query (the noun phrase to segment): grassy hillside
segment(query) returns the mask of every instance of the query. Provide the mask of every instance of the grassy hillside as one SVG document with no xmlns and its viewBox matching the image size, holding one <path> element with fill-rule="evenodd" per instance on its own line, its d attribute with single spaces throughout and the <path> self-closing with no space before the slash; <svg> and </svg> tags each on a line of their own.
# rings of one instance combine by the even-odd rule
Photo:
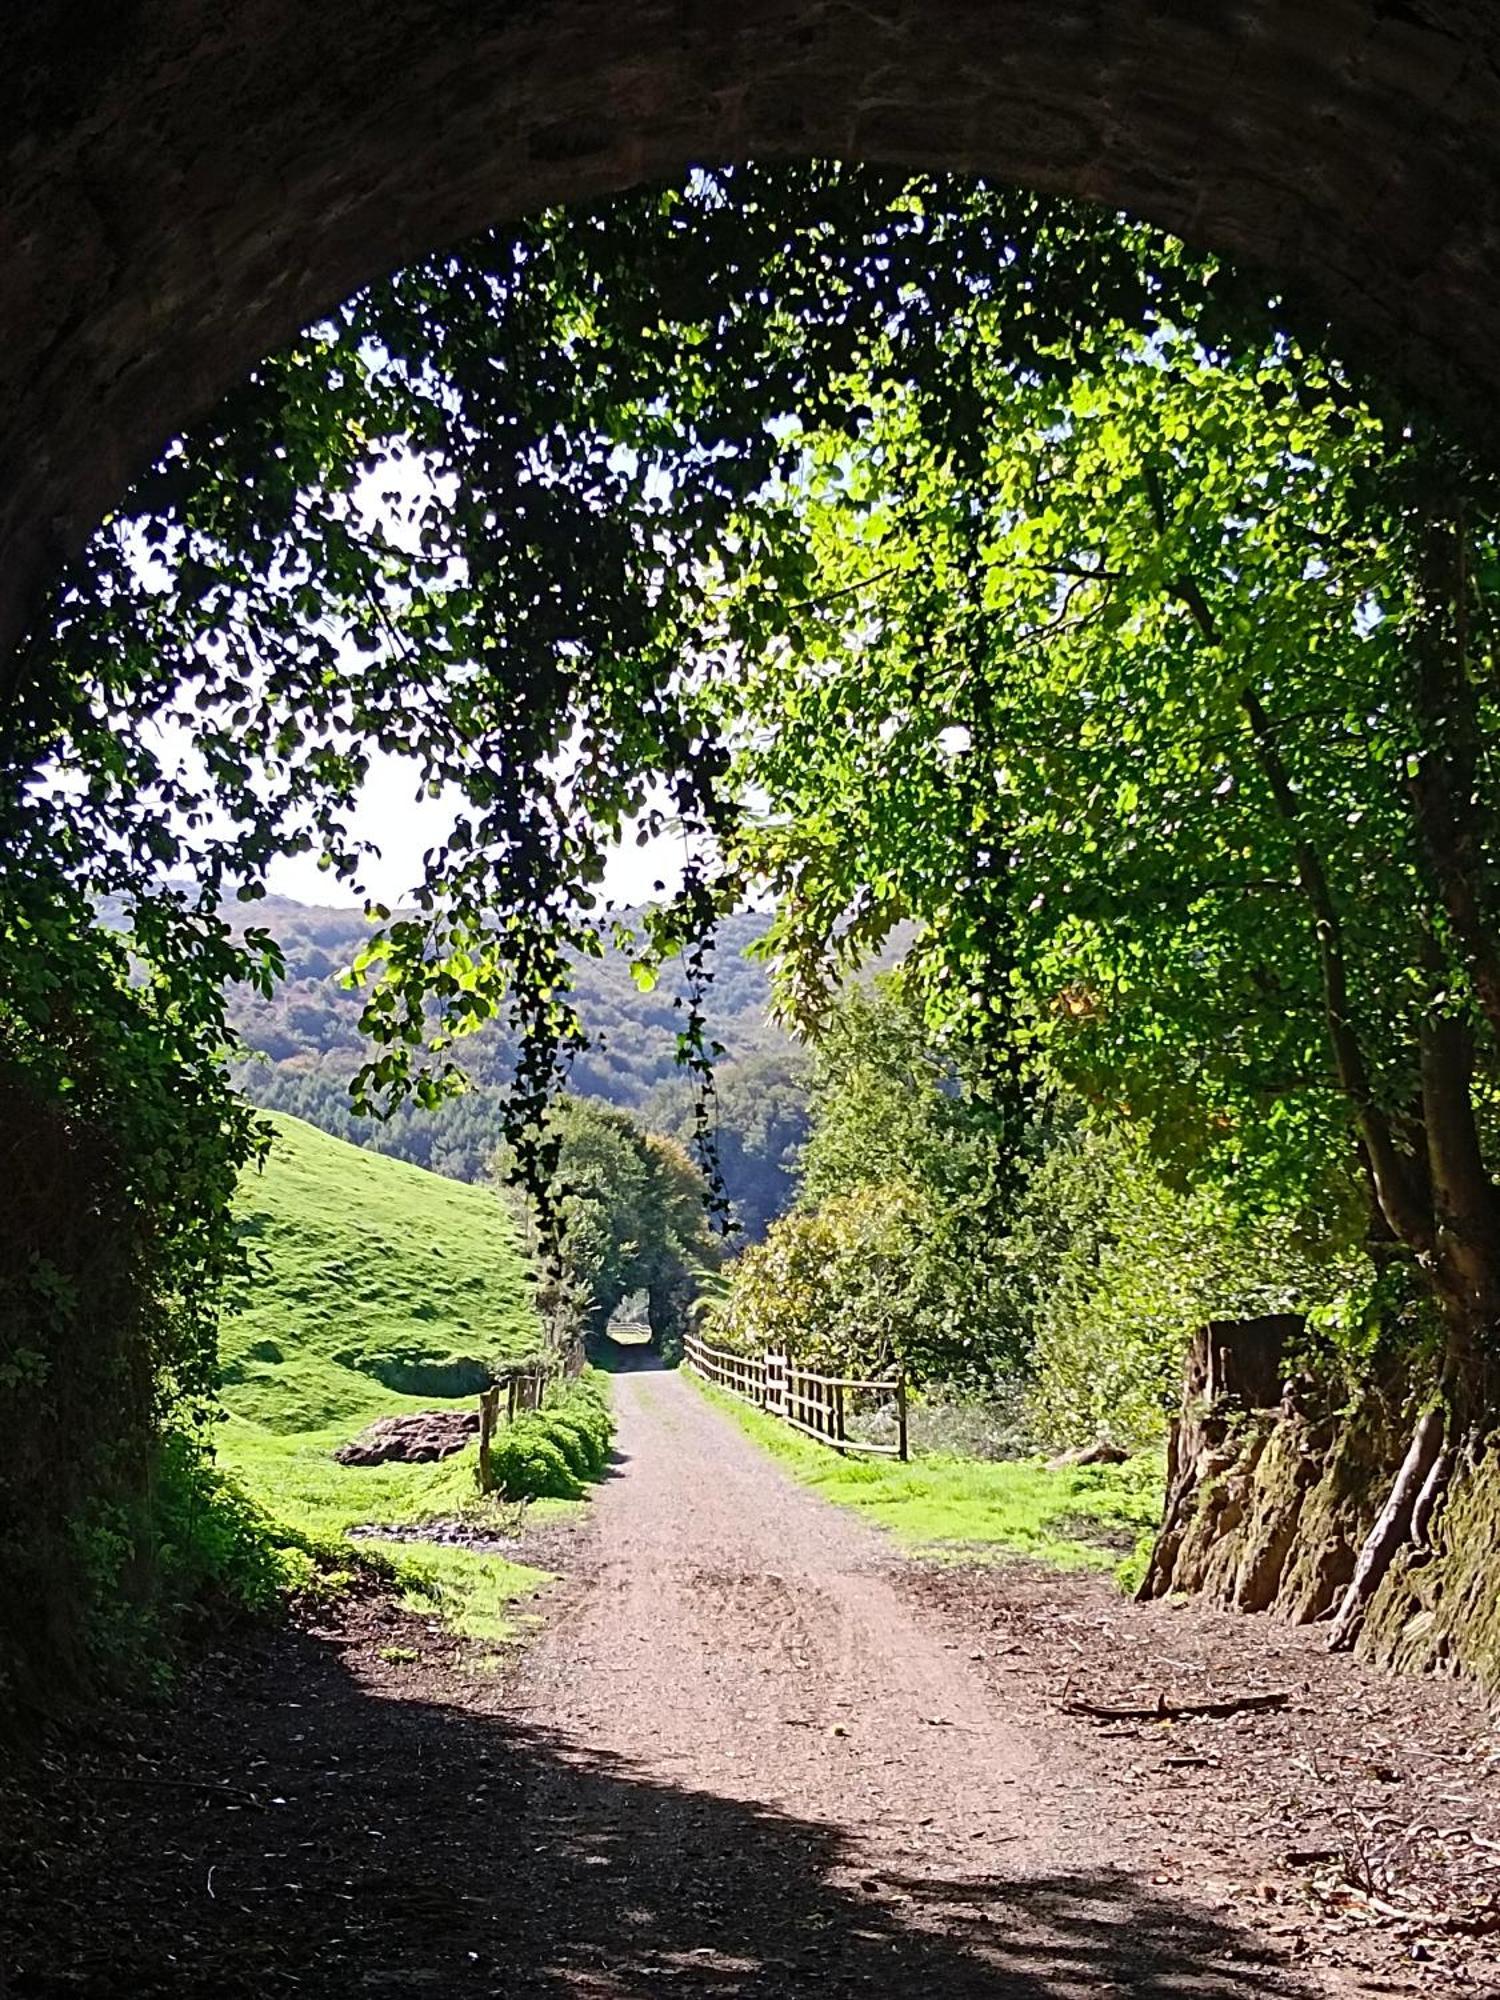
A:
<svg viewBox="0 0 1500 2000">
<path fill-rule="evenodd" d="M 376 1416 L 468 1400 L 488 1376 L 488 1361 L 525 1358 L 539 1347 L 540 1331 L 528 1298 L 526 1263 L 509 1216 L 497 1195 L 355 1147 L 291 1118 L 274 1116 L 275 1142 L 264 1171 L 243 1182 L 237 1204 L 256 1269 L 222 1327 L 223 1398 L 230 1414 L 217 1436 L 218 1458 L 274 1520 L 326 1546 L 354 1525 L 392 1525 L 476 1508 L 473 1448 L 435 1464 L 346 1467 L 333 1460 L 332 1450 Z M 509 1609 L 545 1579 L 493 1553 L 367 1542 L 391 1559 L 414 1607 L 477 1639 L 501 1640 L 510 1628 Z"/>
<path fill-rule="evenodd" d="M 378 1414 L 477 1392 L 495 1359 L 521 1359 L 538 1348 L 539 1329 L 529 1302 L 525 1262 L 511 1219 L 492 1190 L 461 1184 L 332 1138 L 295 1119 L 273 1115 L 276 1138 L 266 1169 L 243 1182 L 238 1205 L 255 1271 L 231 1306 L 221 1337 L 225 1401 L 230 1410 L 275 1432 L 294 1433 L 357 1426 Z"/>
</svg>

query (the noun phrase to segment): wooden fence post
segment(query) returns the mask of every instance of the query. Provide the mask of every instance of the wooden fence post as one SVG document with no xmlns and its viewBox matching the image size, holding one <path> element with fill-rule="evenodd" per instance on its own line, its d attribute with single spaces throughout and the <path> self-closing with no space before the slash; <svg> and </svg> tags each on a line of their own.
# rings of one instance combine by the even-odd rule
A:
<svg viewBox="0 0 1500 2000">
<path fill-rule="evenodd" d="M 783 1414 L 786 1406 L 787 1372 L 786 1358 L 779 1353 L 767 1352 L 765 1359 L 764 1407 L 775 1414 Z"/>
<path fill-rule="evenodd" d="M 494 1478 L 491 1457 L 491 1448 L 496 1421 L 499 1391 L 498 1386 L 492 1386 L 479 1395 L 480 1414 L 479 1461 L 478 1471 L 480 1492 L 487 1495 L 494 1490 Z"/>
<path fill-rule="evenodd" d="M 898 1372 L 896 1390 L 898 1438 L 898 1457 L 901 1462 L 907 1462 L 909 1457 L 908 1444 L 908 1416 L 906 1375 L 903 1368 Z"/>
</svg>

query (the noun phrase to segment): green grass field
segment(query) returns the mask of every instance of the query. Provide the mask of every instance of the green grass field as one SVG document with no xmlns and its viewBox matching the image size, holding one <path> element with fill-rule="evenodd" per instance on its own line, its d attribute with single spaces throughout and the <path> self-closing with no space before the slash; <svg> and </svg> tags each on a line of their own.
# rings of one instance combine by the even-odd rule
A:
<svg viewBox="0 0 1500 2000">
<path fill-rule="evenodd" d="M 905 1464 L 884 1458 L 845 1457 L 800 1435 L 780 1421 L 708 1385 L 690 1371 L 694 1386 L 803 1482 L 835 1503 L 857 1509 L 913 1552 L 944 1557 L 1024 1556 L 1063 1568 L 1092 1568 L 1115 1572 L 1124 1585 L 1134 1584 L 1160 1516 L 1162 1469 L 1159 1458 L 1149 1454 L 1118 1465 L 1053 1470 L 1038 1460 L 986 1461 L 932 1453 Z"/>
<path fill-rule="evenodd" d="M 493 1190 L 459 1183 L 329 1137 L 296 1119 L 272 1114 L 275 1142 L 264 1172 L 245 1176 L 236 1207 L 256 1271 L 229 1307 L 221 1337 L 225 1403 L 237 1414 L 277 1432 L 294 1433 L 473 1394 L 486 1383 L 493 1360 L 519 1360 L 539 1350 L 541 1331 L 530 1305 L 526 1263 L 511 1219 Z"/>
<path fill-rule="evenodd" d="M 218 1460 L 274 1520 L 320 1544 L 337 1544 L 351 1526 L 404 1524 L 442 1516 L 483 1513 L 503 1528 L 515 1513 L 479 1499 L 473 1448 L 435 1464 L 346 1468 L 332 1458 L 334 1449 L 379 1415 L 469 1403 L 495 1361 L 526 1359 L 540 1347 L 541 1331 L 530 1303 L 526 1262 L 510 1217 L 496 1195 L 357 1148 L 286 1116 L 272 1115 L 275 1142 L 263 1172 L 246 1176 L 237 1203 L 256 1270 L 230 1308 L 220 1334 L 226 1419 L 215 1436 Z M 497 1641 L 507 1628 L 506 1610 L 546 1581 L 542 1573 L 493 1555 L 391 1542 L 363 1543 L 392 1561 L 413 1604 L 477 1639 Z"/>
</svg>

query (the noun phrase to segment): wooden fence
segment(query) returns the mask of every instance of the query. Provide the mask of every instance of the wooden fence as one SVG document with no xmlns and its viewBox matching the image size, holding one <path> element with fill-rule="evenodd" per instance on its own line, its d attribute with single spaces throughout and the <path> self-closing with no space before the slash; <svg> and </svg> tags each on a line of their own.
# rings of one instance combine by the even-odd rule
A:
<svg viewBox="0 0 1500 2000">
<path fill-rule="evenodd" d="M 836 1450 L 908 1459 L 907 1395 L 904 1374 L 878 1379 L 831 1376 L 799 1367 L 784 1353 L 768 1352 L 759 1357 L 735 1354 L 689 1335 L 684 1344 L 684 1362 L 706 1380 L 775 1416 L 800 1432 Z M 895 1403 L 896 1442 L 884 1444 L 849 1436 L 848 1423 L 852 1404 L 860 1399 L 889 1399 Z"/>
<path fill-rule="evenodd" d="M 581 1336 L 559 1354 L 528 1367 L 512 1368 L 502 1373 L 479 1397 L 480 1432 L 479 1437 L 479 1482 L 482 1493 L 494 1490 L 491 1451 L 494 1435 L 501 1421 L 501 1405 L 503 1400 L 505 1422 L 512 1423 L 521 1414 L 541 1408 L 549 1389 L 560 1381 L 575 1378 L 582 1373 L 585 1363 L 584 1345 Z"/>
</svg>

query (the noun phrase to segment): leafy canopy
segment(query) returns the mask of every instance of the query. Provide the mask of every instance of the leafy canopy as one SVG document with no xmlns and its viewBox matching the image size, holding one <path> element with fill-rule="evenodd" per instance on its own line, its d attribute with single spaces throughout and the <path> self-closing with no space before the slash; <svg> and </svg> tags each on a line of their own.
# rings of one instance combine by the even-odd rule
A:
<svg viewBox="0 0 1500 2000">
<path fill-rule="evenodd" d="M 1281 1202 L 1347 1203 L 1350 1119 L 1372 1172 L 1422 1205 L 1411 1097 L 1432 1012 L 1478 1020 L 1477 935 L 1454 914 L 1474 871 L 1434 890 L 1431 826 L 1419 825 L 1432 700 L 1412 657 L 1437 624 L 1428 529 L 1449 486 L 1465 507 L 1462 621 L 1472 642 L 1491 561 L 1489 488 L 1371 401 L 1230 273 L 1120 219 L 969 183 L 818 165 L 730 171 L 503 231 L 374 286 L 265 367 L 203 427 L 175 444 L 64 582 L 10 689 L 1 739 L 7 833 L 36 889 L 9 905 L 6 934 L 72 950 L 100 896 L 118 894 L 164 1013 L 211 1047 L 227 975 L 276 976 L 273 941 L 224 924 L 222 895 L 257 899 L 275 853 L 308 849 L 357 879 L 349 813 L 373 748 L 397 754 L 454 812 L 408 911 L 372 910 L 359 1096 L 379 1108 L 452 1085 L 455 1039 L 504 1012 L 519 1036 L 508 1133 L 516 1170 L 540 1188 L 558 1159 L 543 1118 L 580 1036 L 569 998 L 569 953 L 597 954 L 615 923 L 600 894 L 606 848 L 632 821 L 681 823 L 689 858 L 682 894 L 648 920 L 645 960 L 680 946 L 689 966 L 680 1055 L 702 1078 L 712 1058 L 700 1005 L 710 919 L 754 877 L 776 890 L 789 1008 L 812 1019 L 835 972 L 915 917 L 914 979 L 930 1023 L 965 1034 L 1014 1078 L 1017 1047 L 1150 1127 L 1175 1163 Z M 1484 740 L 1489 696 L 1477 651 L 1460 672 Z M 17 1015 L 45 1020 L 47 994 L 23 972 Z"/>
<path fill-rule="evenodd" d="M 14 861 L 74 923 L 105 894 L 121 896 L 135 944 L 209 1027 L 226 976 L 274 977 L 279 955 L 263 931 L 229 935 L 218 908 L 225 893 L 256 899 L 276 853 L 315 852 L 338 877 L 359 878 L 349 813 L 374 749 L 409 759 L 414 786 L 453 802 L 452 832 L 430 852 L 412 911 L 374 911 L 364 1026 L 376 1045 L 358 1090 L 378 1107 L 415 1091 L 429 1102 L 451 1082 L 451 1039 L 505 1009 L 521 1036 L 510 1138 L 524 1169 L 550 1163 L 536 1126 L 578 1034 L 567 1000 L 567 950 L 597 951 L 612 922 L 599 895 L 606 848 L 632 820 L 681 822 L 690 857 L 682 892 L 653 925 L 656 951 L 685 944 L 694 981 L 713 901 L 710 850 L 726 841 L 736 815 L 720 712 L 705 693 L 767 655 L 821 575 L 802 526 L 803 437 L 819 437 L 827 464 L 864 448 L 884 386 L 930 383 L 934 419 L 952 451 L 967 453 L 980 407 L 949 365 L 956 330 L 990 301 L 1013 368 L 1049 381 L 1068 371 L 1080 328 L 1137 331 L 1178 296 L 1227 321 L 1241 308 L 1233 282 L 1117 219 L 963 183 L 820 165 L 726 172 L 501 231 L 374 286 L 262 368 L 207 421 L 173 444 L 63 581 L 6 690 L 0 793 Z M 690 993 L 681 1052 L 700 1071 L 709 1054 Z"/>
<path fill-rule="evenodd" d="M 1083 343 L 1065 377 L 1016 369 L 983 301 L 952 337 L 975 417 L 963 450 L 940 422 L 952 402 L 926 382 L 886 386 L 857 453 L 836 435 L 807 438 L 796 504 L 816 572 L 799 620 L 725 704 L 746 729 L 740 781 L 763 803 L 739 850 L 778 890 L 787 1006 L 816 1019 L 834 973 L 912 917 L 922 926 L 909 965 L 931 1013 L 987 1043 L 1020 1036 L 1034 1059 L 1116 1113 L 1143 1120 L 1176 1169 L 1231 1184 L 1243 1203 L 1346 1209 L 1361 1167 L 1388 1149 L 1418 1185 L 1424 1144 L 1441 1136 L 1418 1103 L 1433 1019 L 1456 1021 L 1481 1059 L 1474 1114 L 1493 1096 L 1496 1047 L 1483 984 L 1496 910 L 1480 858 L 1494 808 L 1493 759 L 1460 741 L 1493 742 L 1492 616 L 1482 579 L 1497 573 L 1492 484 L 1359 398 L 1335 369 L 1276 332 L 1239 354 L 1208 348 L 1195 323 Z M 1457 613 L 1469 650 L 1440 706 L 1423 655 L 1435 613 L 1422 553 L 1460 511 L 1466 576 Z M 1426 788 L 1461 774 L 1466 866 L 1445 886 Z"/>
</svg>

